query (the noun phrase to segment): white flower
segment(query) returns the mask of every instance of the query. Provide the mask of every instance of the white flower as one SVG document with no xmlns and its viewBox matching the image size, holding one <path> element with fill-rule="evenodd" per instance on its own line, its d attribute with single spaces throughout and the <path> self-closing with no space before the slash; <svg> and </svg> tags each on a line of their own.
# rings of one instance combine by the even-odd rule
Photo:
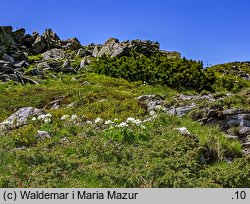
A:
<svg viewBox="0 0 250 204">
<path fill-rule="evenodd" d="M 75 120 L 79 117 L 75 114 L 73 114 L 71 117 L 72 120 Z"/>
<path fill-rule="evenodd" d="M 95 123 L 99 123 L 103 122 L 103 119 L 99 118 L 96 118 L 95 121 Z"/>
<path fill-rule="evenodd" d="M 51 118 L 52 116 L 52 115 L 48 113 L 48 114 L 45 115 L 45 117 Z"/>
<path fill-rule="evenodd" d="M 69 115 L 65 114 L 67 115 L 64 115 L 59 119 L 63 120 L 67 120 L 65 119 L 69 118 Z"/>
<path fill-rule="evenodd" d="M 34 117 L 30 120 L 34 121 L 38 118 Z"/>
<path fill-rule="evenodd" d="M 149 113 L 151 116 L 155 115 L 155 111 L 150 111 L 150 113 Z"/>
<path fill-rule="evenodd" d="M 86 123 L 92 125 L 93 124 L 92 121 L 86 121 Z"/>
<path fill-rule="evenodd" d="M 50 123 L 51 121 L 51 119 L 49 118 L 45 118 L 44 121 L 46 123 Z"/>
<path fill-rule="evenodd" d="M 45 115 L 43 114 L 41 115 L 39 115 L 37 119 L 39 120 L 43 120 L 45 117 Z"/>
<path fill-rule="evenodd" d="M 114 123 L 110 120 L 107 120 L 107 122 L 106 120 L 104 124 L 107 125 L 112 124 Z"/>
<path fill-rule="evenodd" d="M 131 117 L 127 118 L 126 122 L 129 123 L 136 124 L 134 125 L 140 126 L 141 125 L 141 121 L 139 119 L 135 119 L 135 118 L 134 118 Z"/>
<path fill-rule="evenodd" d="M 44 120 L 46 118 L 51 118 L 53 116 L 50 114 L 41 114 L 43 115 L 39 115 L 37 119 L 40 120 Z"/>
<path fill-rule="evenodd" d="M 128 124 L 124 122 L 123 122 L 118 125 L 116 126 L 119 127 L 128 127 Z"/>
</svg>

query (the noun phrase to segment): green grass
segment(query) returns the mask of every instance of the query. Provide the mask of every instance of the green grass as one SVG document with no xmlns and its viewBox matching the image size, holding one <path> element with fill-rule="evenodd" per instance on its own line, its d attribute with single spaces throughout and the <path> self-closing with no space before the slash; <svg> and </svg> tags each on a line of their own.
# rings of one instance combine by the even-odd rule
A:
<svg viewBox="0 0 250 204">
<path fill-rule="evenodd" d="M 59 74 L 56 80 L 49 79 L 38 85 L 29 85 L 23 86 L 10 84 L 0 84 L 0 122 L 21 107 L 30 106 L 44 109 L 53 115 L 51 124 L 46 124 L 40 121 L 30 121 L 29 124 L 6 134 L 0 137 L 0 187 L 250 187 L 250 166 L 249 159 L 241 155 L 241 147 L 239 142 L 226 139 L 218 127 L 204 126 L 186 117 L 181 118 L 160 113 L 158 118 L 154 121 L 145 123 L 143 128 L 135 126 L 109 129 L 109 125 L 99 124 L 87 124 L 86 121 L 93 121 L 98 117 L 105 120 L 118 118 L 117 124 L 131 117 L 143 120 L 149 116 L 138 103 L 136 98 L 143 94 L 157 94 L 165 97 L 166 101 L 177 95 L 177 91 L 165 87 L 145 85 L 139 81 L 131 83 L 123 79 L 119 79 L 91 73 L 84 73 L 76 75 L 69 75 Z M 35 137 L 37 130 L 44 130 L 49 132 L 52 137 L 41 141 Z M 192 137 L 184 136 L 176 131 L 177 127 L 186 127 L 192 133 Z M 50 110 L 49 103 L 54 100 L 61 98 L 60 109 L 56 110 Z M 77 114 L 78 118 L 74 121 L 59 119 L 66 114 Z M 235 96 L 226 103 L 244 104 L 242 100 Z M 229 157 L 233 159 L 232 164 L 224 161 Z M 71 108 L 67 107 L 70 103 L 75 103 Z M 83 84 L 87 80 L 91 85 Z M 239 96 L 246 93 L 245 89 Z M 24 146 L 26 149 L 17 149 Z"/>
</svg>

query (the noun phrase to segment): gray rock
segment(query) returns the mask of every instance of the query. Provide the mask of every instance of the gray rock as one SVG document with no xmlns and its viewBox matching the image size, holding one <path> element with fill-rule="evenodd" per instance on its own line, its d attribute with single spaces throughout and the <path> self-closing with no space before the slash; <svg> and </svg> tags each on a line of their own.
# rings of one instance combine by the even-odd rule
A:
<svg viewBox="0 0 250 204">
<path fill-rule="evenodd" d="M 56 33 L 51 30 L 53 29 L 46 29 L 42 36 L 43 36 L 45 41 L 46 41 L 47 47 L 48 49 L 57 48 L 61 47 L 61 44 L 60 39 Z"/>
<path fill-rule="evenodd" d="M 61 49 L 56 48 L 49 50 L 43 53 L 43 59 L 46 60 L 60 60 L 65 58 L 66 56 L 65 52 Z"/>
<path fill-rule="evenodd" d="M 0 123 L 0 130 L 14 129 L 24 125 L 27 124 L 28 120 L 31 116 L 37 116 L 41 115 L 45 113 L 43 110 L 34 108 L 32 107 L 26 107 L 19 109 L 19 110 L 7 118 L 7 119 Z"/>
<path fill-rule="evenodd" d="M 10 53 L 11 57 L 12 57 L 16 60 L 14 61 L 18 61 L 27 60 L 28 54 L 27 52 L 20 50 L 13 51 L 15 50 L 13 50 L 11 54 Z"/>
<path fill-rule="evenodd" d="M 240 126 L 243 126 L 250 127 L 250 114 L 239 114 L 238 116 L 240 124 Z"/>
<path fill-rule="evenodd" d="M 52 69 L 48 63 L 49 62 L 40 62 L 42 63 L 38 63 L 37 66 L 38 70 L 48 70 Z"/>
<path fill-rule="evenodd" d="M 98 47 L 97 44 L 94 48 L 92 55 L 93 57 L 97 57 L 98 55 L 99 49 L 98 51 Z"/>
<path fill-rule="evenodd" d="M 3 59 L 11 63 L 12 64 L 16 63 L 15 62 L 15 59 L 11 56 L 6 53 L 4 53 L 2 57 Z"/>
<path fill-rule="evenodd" d="M 182 127 L 180 128 L 176 128 L 174 129 L 178 131 L 183 135 L 190 135 L 192 134 L 188 131 L 186 127 Z"/>
<path fill-rule="evenodd" d="M 86 49 L 81 48 L 79 49 L 78 50 L 76 56 L 76 57 L 80 56 L 78 57 L 85 57 L 88 53 Z"/>
<path fill-rule="evenodd" d="M 28 48 L 30 48 L 35 41 L 35 36 L 29 35 L 31 34 L 26 34 L 24 37 L 23 41 L 23 45 L 27 47 Z"/>
<path fill-rule="evenodd" d="M 38 130 L 36 136 L 38 139 L 42 139 L 43 140 L 51 137 L 51 135 L 46 131 L 44 131 Z"/>
<path fill-rule="evenodd" d="M 178 98 L 178 99 L 185 100 L 191 100 L 196 99 L 199 97 L 196 95 L 185 95 L 181 94 Z"/>
<path fill-rule="evenodd" d="M 242 126 L 244 127 L 239 127 L 239 134 L 242 135 L 249 135 L 250 133 L 250 127 L 248 127 Z"/>
<path fill-rule="evenodd" d="M 19 44 L 22 44 L 25 34 L 25 29 L 22 28 L 17 30 L 13 32 L 12 31 L 12 36 L 15 42 Z"/>
<path fill-rule="evenodd" d="M 230 115 L 234 115 L 243 114 L 250 113 L 250 111 L 248 111 L 240 109 L 228 109 L 226 110 L 225 110 L 221 113 L 225 116 Z"/>
<path fill-rule="evenodd" d="M 176 108 L 176 115 L 178 116 L 182 116 L 186 114 L 192 110 L 196 108 L 196 104 L 194 103 L 191 104 L 191 105 L 179 107 Z"/>
<path fill-rule="evenodd" d="M 68 49 L 77 50 L 81 48 L 81 45 L 78 39 L 76 38 L 70 38 L 70 39 L 63 41 L 61 41 L 61 44 L 64 49 Z"/>
<path fill-rule="evenodd" d="M 76 72 L 73 68 L 70 63 L 71 62 L 67 60 L 65 61 L 64 62 L 60 71 L 67 73 L 72 72 L 76 73 L 74 72 Z"/>
<path fill-rule="evenodd" d="M 60 104 L 63 98 L 59 98 L 61 99 L 57 99 L 53 101 L 52 101 L 49 103 L 50 109 L 55 110 L 60 108 Z"/>
<path fill-rule="evenodd" d="M 172 115 L 176 115 L 177 113 L 176 112 L 176 108 L 174 107 L 170 108 L 169 108 L 165 111 L 169 114 Z"/>
<path fill-rule="evenodd" d="M 250 135 L 247 135 L 246 137 L 246 141 L 249 142 L 250 142 Z"/>
<path fill-rule="evenodd" d="M 28 67 L 29 65 L 29 63 L 27 61 L 23 60 L 23 61 L 15 63 L 14 65 L 13 63 L 14 67 L 19 68 L 24 67 Z"/>
<path fill-rule="evenodd" d="M 235 116 L 231 118 L 227 123 L 227 125 L 236 127 L 240 126 L 240 121 L 238 117 L 239 116 Z"/>
<path fill-rule="evenodd" d="M 12 33 L 12 29 L 14 29 L 10 26 L 0 26 L 0 44 L 4 45 L 5 47 L 9 47 L 10 45 L 14 45 L 15 43 L 15 42 L 11 34 Z"/>
<path fill-rule="evenodd" d="M 38 54 L 43 52 L 43 50 L 44 52 L 47 46 L 47 44 L 43 36 L 39 35 L 35 38 L 37 39 L 35 41 L 32 45 L 32 51 L 34 54 Z"/>
<path fill-rule="evenodd" d="M 0 60 L 0 72 L 3 73 L 8 73 L 13 71 L 13 66 L 9 63 L 11 62 Z"/>
<path fill-rule="evenodd" d="M 147 109 L 148 113 L 149 112 L 158 108 L 157 107 L 159 108 L 160 105 L 165 111 L 165 109 L 163 107 L 164 102 L 161 98 L 156 96 L 157 95 L 151 94 L 153 95 L 143 95 L 138 97 L 137 99 L 139 103 L 143 108 Z"/>
<path fill-rule="evenodd" d="M 111 38 L 107 40 L 102 47 L 97 56 L 100 57 L 104 55 L 110 56 L 113 57 L 118 57 L 122 55 L 124 51 L 125 47 L 120 43 L 118 39 L 112 38 Z"/>
<path fill-rule="evenodd" d="M 81 60 L 80 64 L 80 68 L 78 69 L 83 69 L 85 66 L 90 64 L 91 62 L 91 57 L 90 56 L 86 56 Z"/>
</svg>

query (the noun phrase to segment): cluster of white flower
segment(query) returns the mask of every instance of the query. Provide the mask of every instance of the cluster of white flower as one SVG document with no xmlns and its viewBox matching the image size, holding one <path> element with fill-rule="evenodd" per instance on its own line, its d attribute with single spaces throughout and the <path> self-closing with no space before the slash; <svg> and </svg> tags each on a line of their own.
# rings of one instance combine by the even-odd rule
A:
<svg viewBox="0 0 250 204">
<path fill-rule="evenodd" d="M 75 114 L 74 113 L 71 117 L 71 121 L 72 120 L 74 121 L 78 119 L 78 116 Z"/>
<path fill-rule="evenodd" d="M 88 124 L 92 125 L 93 124 L 92 121 L 88 121 L 90 120 L 86 121 L 86 124 Z"/>
<path fill-rule="evenodd" d="M 128 117 L 130 118 L 127 118 L 126 122 L 131 124 L 135 124 L 136 126 L 140 126 L 142 122 L 138 119 L 134 119 L 136 118 Z"/>
<path fill-rule="evenodd" d="M 98 123 L 102 123 L 103 121 L 104 120 L 100 118 L 96 118 L 94 122 L 97 124 Z"/>
<path fill-rule="evenodd" d="M 135 125 L 144 129 L 145 129 L 145 126 L 141 124 L 144 123 L 141 120 L 133 118 L 134 117 L 128 117 L 126 121 L 122 122 L 119 123 L 117 118 L 116 117 L 113 121 L 111 120 L 107 120 L 104 122 L 105 121 L 101 118 L 96 118 L 94 121 L 95 124 L 101 124 L 108 125 L 111 127 L 109 128 L 118 127 L 129 127 L 129 125 Z M 94 124 L 90 121 L 85 122 L 88 124 Z"/>
<path fill-rule="evenodd" d="M 60 119 L 63 121 L 68 119 L 69 117 L 71 121 L 76 121 L 78 118 L 79 117 L 75 114 L 74 114 L 71 116 L 67 114 L 63 115 Z"/>
<path fill-rule="evenodd" d="M 67 115 L 64 115 L 59 119 L 64 120 L 65 120 L 69 118 L 69 115 L 65 114 Z"/>
<path fill-rule="evenodd" d="M 128 124 L 125 122 L 121 122 L 121 123 L 116 126 L 118 127 L 128 127 Z"/>
<path fill-rule="evenodd" d="M 107 122 L 106 120 L 104 124 L 107 125 L 111 125 L 115 123 L 110 120 L 107 120 Z"/>
<path fill-rule="evenodd" d="M 50 114 L 41 114 L 43 115 L 39 115 L 37 118 L 35 117 L 32 118 L 32 121 L 41 120 L 45 122 L 46 123 L 50 123 L 51 121 L 51 119 L 52 115 Z"/>
</svg>

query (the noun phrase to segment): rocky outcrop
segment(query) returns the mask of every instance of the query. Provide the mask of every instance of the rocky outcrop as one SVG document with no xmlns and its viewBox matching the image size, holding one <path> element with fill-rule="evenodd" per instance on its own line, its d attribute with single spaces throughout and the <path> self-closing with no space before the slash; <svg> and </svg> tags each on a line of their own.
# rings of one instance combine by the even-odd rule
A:
<svg viewBox="0 0 250 204">
<path fill-rule="evenodd" d="M 105 42 L 103 46 L 95 46 L 92 52 L 92 56 L 95 57 L 100 57 L 104 55 L 106 55 L 112 57 L 118 57 L 125 56 L 129 54 L 133 51 L 140 53 L 146 56 L 150 56 L 157 53 L 165 55 L 169 55 L 173 56 L 168 58 L 176 57 L 180 57 L 180 54 L 176 52 L 168 52 L 166 51 L 164 52 L 159 49 L 159 44 L 158 42 L 154 42 L 147 40 L 136 40 L 119 42 L 119 40 L 115 38 L 110 38 Z"/>
<path fill-rule="evenodd" d="M 120 57 L 128 55 L 134 52 L 140 53 L 146 56 L 150 56 L 154 54 L 160 54 L 172 58 L 180 57 L 180 53 L 164 51 L 160 50 L 158 42 L 154 42 L 147 40 L 134 40 L 121 42 L 115 38 L 108 39 L 103 45 L 97 44 L 91 44 L 86 46 L 82 46 L 77 38 L 72 38 L 65 40 L 61 40 L 57 34 L 51 29 L 46 29 L 42 35 L 37 32 L 33 32 L 32 34 L 25 34 L 25 29 L 19 29 L 14 32 L 12 26 L 0 26 L 0 80 L 6 81 L 11 80 L 16 80 L 19 82 L 24 83 L 31 80 L 20 80 L 20 78 L 23 74 L 23 68 L 29 66 L 28 56 L 42 54 L 43 57 L 36 67 L 26 72 L 34 76 L 41 77 L 45 75 L 43 71 L 48 70 L 67 72 L 74 72 L 83 69 L 87 65 L 91 64 L 94 58 L 102 57 L 104 55 L 112 57 Z M 76 57 L 82 57 L 81 63 L 73 68 L 70 64 L 70 61 Z M 69 54 L 69 52 L 65 53 L 66 50 L 76 50 L 74 56 Z M 40 63 L 46 65 L 41 68 Z M 16 77 L 18 73 L 18 77 Z"/>
<path fill-rule="evenodd" d="M 195 120 L 197 120 L 203 124 L 218 125 L 225 134 L 227 138 L 237 139 L 241 142 L 243 147 L 246 148 L 245 152 L 250 152 L 250 147 L 248 144 L 250 141 L 250 110 L 240 109 L 234 109 L 208 108 L 208 104 L 209 104 L 215 101 L 221 101 L 228 97 L 232 95 L 229 93 L 224 96 L 219 97 L 215 98 L 210 94 L 199 96 L 201 95 L 184 95 L 182 94 L 174 98 L 175 103 L 169 106 L 165 103 L 162 97 L 154 95 L 143 95 L 137 98 L 138 102 L 150 115 L 152 111 L 162 111 L 168 114 L 175 115 L 180 117 L 188 114 L 192 111 L 198 111 L 198 113 L 190 116 Z M 207 105 L 202 107 L 196 104 L 199 101 L 205 101 Z"/>
<path fill-rule="evenodd" d="M 27 124 L 28 120 L 31 116 L 38 116 L 44 114 L 44 111 L 40 109 L 38 109 L 31 107 L 26 107 L 19 109 L 19 110 L 7 118 L 7 119 L 0 123 L 0 131 L 4 131 L 10 129 L 14 129 L 24 125 Z"/>
<path fill-rule="evenodd" d="M 98 51 L 96 46 L 94 50 L 95 51 L 94 56 L 100 57 L 104 55 L 105 55 L 113 57 L 118 57 L 126 54 L 126 50 L 128 47 L 123 44 L 119 42 L 119 40 L 114 38 L 110 38 L 109 40 L 105 42 L 103 46 L 101 48 L 99 52 Z"/>
</svg>

